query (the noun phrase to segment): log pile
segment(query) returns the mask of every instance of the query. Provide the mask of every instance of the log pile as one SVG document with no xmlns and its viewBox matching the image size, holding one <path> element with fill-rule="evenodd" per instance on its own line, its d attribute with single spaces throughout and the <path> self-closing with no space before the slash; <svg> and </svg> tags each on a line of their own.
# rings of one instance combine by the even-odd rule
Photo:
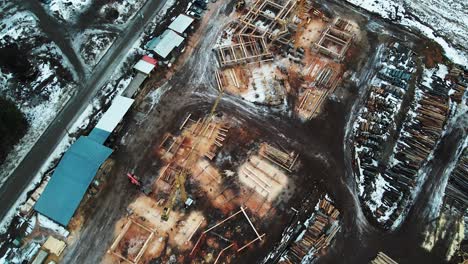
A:
<svg viewBox="0 0 468 264">
<path fill-rule="evenodd" d="M 451 97 L 455 102 L 460 103 L 462 100 L 464 94 L 468 85 L 468 71 L 464 70 L 461 67 L 455 66 L 450 70 L 449 75 L 449 77 L 452 82 L 451 86 L 452 90 Z"/>
<path fill-rule="evenodd" d="M 307 228 L 301 239 L 293 243 L 293 244 L 287 252 L 285 256 L 283 256 L 279 263 L 286 264 L 300 263 L 306 259 L 310 261 L 322 255 L 340 229 L 338 222 L 339 212 L 330 201 L 324 198 L 318 202 L 319 208 L 315 213 L 311 219 L 311 223 Z"/>
<path fill-rule="evenodd" d="M 398 263 L 382 252 L 378 252 L 378 253 L 375 259 L 370 262 L 370 264 L 398 264 Z"/>
<path fill-rule="evenodd" d="M 401 131 L 396 131 L 399 135 L 392 152 L 388 154 L 388 131 L 396 127 L 394 123 L 403 100 L 414 70 L 413 52 L 397 43 L 385 51 L 382 61 L 382 67 L 377 75 L 377 80 L 392 84 L 385 87 L 373 87 L 369 96 L 366 107 L 361 112 L 355 127 L 355 147 L 360 176 L 356 178 L 361 190 L 360 197 L 367 201 L 373 192 L 377 191 L 382 193 L 380 200 L 367 202 L 371 212 L 378 222 L 382 223 L 383 227 L 390 228 L 405 210 L 418 179 L 420 169 L 427 160 L 440 138 L 450 111 L 449 106 L 449 92 L 450 88 L 445 81 L 435 74 L 431 75 L 430 80 L 424 79 L 416 86 L 415 97 L 411 109 L 408 113 L 399 113 L 406 116 Z M 385 101 L 380 94 L 388 92 L 389 87 L 394 88 L 392 92 L 393 102 Z M 374 186 L 378 180 L 381 187 L 378 191 Z M 402 93 L 396 92 L 395 88 L 401 88 Z M 426 86 L 429 82 L 430 87 Z"/>
<path fill-rule="evenodd" d="M 414 59 L 413 52 L 402 45 L 396 43 L 385 48 L 381 60 L 381 66 L 379 72 L 372 83 L 368 97 L 364 106 L 361 110 L 358 118 L 354 126 L 355 157 L 359 175 L 355 178 L 360 186 L 360 198 L 364 200 L 368 198 L 376 189 L 376 181 L 381 178 L 382 167 L 384 167 L 388 158 L 388 144 L 394 144 L 393 134 L 398 133 L 396 121 L 404 100 L 407 96 L 408 82 L 411 78 L 414 71 Z M 381 201 L 372 201 L 376 206 L 380 206 Z M 386 207 L 391 207 L 391 200 L 383 206 Z M 375 216 L 375 208 L 370 209 Z M 387 208 L 381 208 L 381 212 Z"/>
<path fill-rule="evenodd" d="M 435 80 L 431 88 L 420 86 L 416 93 L 421 97 L 411 112 L 407 117 L 400 137 L 394 150 L 394 157 L 396 162 L 385 171 L 384 178 L 390 183 L 393 188 L 385 192 L 382 198 L 384 206 L 381 206 L 376 213 L 377 217 L 383 216 L 389 208 L 395 204 L 399 205 L 385 225 L 391 226 L 404 209 L 404 201 L 409 198 L 418 179 L 418 175 L 419 170 L 435 147 L 440 138 L 449 113 L 448 87 Z"/>
<path fill-rule="evenodd" d="M 451 173 L 447 187 L 446 186 L 445 201 L 446 207 L 455 208 L 460 212 L 464 213 L 467 207 L 468 203 L 468 149 L 465 149 L 457 164 L 455 168 Z"/>
<path fill-rule="evenodd" d="M 259 153 L 262 157 L 288 171 L 289 172 L 291 172 L 294 165 L 295 165 L 299 155 L 294 152 L 287 153 L 287 152 L 278 149 L 270 145 L 265 143 L 262 147 Z"/>
</svg>

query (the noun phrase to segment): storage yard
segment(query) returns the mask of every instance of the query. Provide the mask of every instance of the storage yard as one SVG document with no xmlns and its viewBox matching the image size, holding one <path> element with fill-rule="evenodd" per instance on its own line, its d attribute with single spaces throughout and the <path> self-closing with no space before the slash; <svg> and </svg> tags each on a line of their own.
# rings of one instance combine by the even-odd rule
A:
<svg viewBox="0 0 468 264">
<path fill-rule="evenodd" d="M 131 66 L 132 78 L 103 115 L 95 119 L 91 130 L 79 136 L 52 171 L 46 176 L 21 207 L 20 218 L 0 246 L 7 261 L 36 261 L 40 263 L 200 263 L 386 263 L 436 263 L 463 258 L 468 170 L 466 128 L 460 127 L 466 105 L 467 72 L 462 66 L 446 65 L 440 60 L 431 68 L 422 62 L 422 53 L 416 44 L 424 40 L 378 19 L 376 24 L 392 33 L 384 34 L 370 26 L 368 18 L 340 3 L 303 0 L 197 1 L 177 2 L 173 17 L 145 39 L 143 56 Z M 426 213 L 436 207 L 441 209 L 435 213 Z M 434 198 L 438 190 L 443 196 Z"/>
</svg>

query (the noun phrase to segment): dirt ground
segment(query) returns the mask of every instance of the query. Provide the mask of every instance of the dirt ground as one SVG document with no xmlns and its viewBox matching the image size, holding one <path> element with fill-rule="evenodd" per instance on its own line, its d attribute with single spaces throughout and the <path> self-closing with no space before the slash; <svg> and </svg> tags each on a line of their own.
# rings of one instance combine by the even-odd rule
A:
<svg viewBox="0 0 468 264">
<path fill-rule="evenodd" d="M 217 170 L 204 163 L 198 163 L 198 172 L 209 170 L 199 181 L 205 190 L 219 188 L 216 183 L 219 176 L 228 167 L 223 159 L 229 154 L 235 163 L 246 159 L 249 151 L 261 142 L 274 142 L 300 153 L 300 159 L 294 180 L 294 191 L 290 191 L 287 203 L 274 204 L 277 214 L 274 221 L 268 221 L 261 225 L 268 238 L 261 244 L 261 250 L 249 250 L 234 260 L 235 263 L 259 263 L 281 238 L 282 229 L 292 220 L 292 207 L 301 209 L 303 213 L 297 218 L 306 219 L 307 211 L 317 201 L 320 194 L 329 193 L 334 200 L 343 220 L 342 227 L 328 253 L 319 259 L 318 263 L 367 263 L 381 250 L 403 263 L 439 263 L 444 262 L 439 254 L 425 252 L 420 246 L 422 239 L 412 223 L 400 230 L 390 234 L 378 230 L 368 223 L 363 215 L 358 201 L 353 194 L 353 181 L 349 154 L 346 150 L 346 126 L 353 104 L 358 101 L 359 91 L 355 83 L 346 80 L 334 91 L 334 99 L 327 99 L 320 115 L 308 122 L 303 122 L 284 113 L 272 110 L 265 106 L 249 103 L 239 97 L 226 94 L 221 99 L 217 111 L 234 119 L 238 125 L 248 128 L 245 132 L 236 127 L 232 131 L 244 144 L 234 148 L 228 144 L 218 153 Z M 197 211 L 181 216 L 173 211 L 169 222 L 160 223 L 160 208 L 159 201 L 142 196 L 128 181 L 125 174 L 131 170 L 145 182 L 153 182 L 163 164 L 157 157 L 155 150 L 167 132 L 173 133 L 178 130 L 188 112 L 206 116 L 217 96 L 215 73 L 217 67 L 216 59 L 211 50 L 228 19 L 225 15 L 230 13 L 232 6 L 218 0 L 217 9 L 210 9 L 210 23 L 203 25 L 197 33 L 203 36 L 194 46 L 191 54 L 175 73 L 158 88 L 165 90 L 158 103 L 154 104 L 151 96 L 147 96 L 133 112 L 126 118 L 124 128 L 118 136 L 120 140 L 113 155 L 116 165 L 104 188 L 92 202 L 93 209 L 84 221 L 84 226 L 79 236 L 79 242 L 69 248 L 64 258 L 63 263 L 109 263 L 107 251 L 114 239 L 115 227 L 125 223 L 122 219 L 136 212 L 144 217 L 148 223 L 159 223 L 152 226 L 159 232 L 175 232 L 172 240 L 161 234 L 148 249 L 148 253 L 155 257 L 160 256 L 168 244 L 181 246 L 196 224 L 204 227 L 207 223 Z M 367 31 L 363 36 L 359 56 L 345 63 L 360 77 L 368 76 L 374 69 L 365 62 L 371 61 L 379 42 L 388 40 L 389 36 L 378 36 L 375 32 Z M 327 3 L 327 7 L 355 19 L 362 29 L 367 29 L 367 19 L 351 9 L 346 9 L 339 4 Z M 184 219 L 179 229 L 170 230 L 176 224 L 174 219 Z M 388 30 L 400 35 L 406 33 L 390 26 Z M 412 35 L 408 35 L 407 41 L 418 40 Z M 388 26 L 384 22 L 376 20 L 383 26 Z M 208 188 L 205 183 L 214 186 Z"/>
</svg>

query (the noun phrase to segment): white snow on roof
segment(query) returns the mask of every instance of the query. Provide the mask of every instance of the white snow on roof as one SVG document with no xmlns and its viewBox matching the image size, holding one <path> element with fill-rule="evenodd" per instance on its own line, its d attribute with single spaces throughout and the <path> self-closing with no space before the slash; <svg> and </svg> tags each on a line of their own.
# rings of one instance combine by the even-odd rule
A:
<svg viewBox="0 0 468 264">
<path fill-rule="evenodd" d="M 173 49 L 177 47 L 184 41 L 184 38 L 179 35 L 173 31 L 169 29 L 168 28 L 160 37 L 161 39 L 153 50 L 160 56 L 165 59 Z"/>
<path fill-rule="evenodd" d="M 171 29 L 176 32 L 181 34 L 185 32 L 185 31 L 191 24 L 194 20 L 194 19 L 186 15 L 182 14 L 181 14 L 169 25 L 169 29 Z"/>
<path fill-rule="evenodd" d="M 142 60 L 140 60 L 134 67 L 135 70 L 139 71 L 148 75 L 154 68 L 156 66 L 146 61 Z"/>
<path fill-rule="evenodd" d="M 121 96 L 117 96 L 113 101 L 111 106 L 101 118 L 95 127 L 103 130 L 108 132 L 112 132 L 121 120 L 133 103 L 134 100 L 132 99 Z"/>
</svg>

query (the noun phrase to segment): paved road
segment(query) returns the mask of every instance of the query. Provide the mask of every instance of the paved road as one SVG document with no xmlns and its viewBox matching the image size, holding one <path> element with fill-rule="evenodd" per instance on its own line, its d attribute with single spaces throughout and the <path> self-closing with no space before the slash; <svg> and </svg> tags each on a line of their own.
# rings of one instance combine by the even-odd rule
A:
<svg viewBox="0 0 468 264">
<path fill-rule="evenodd" d="M 100 88 L 108 79 L 115 69 L 118 64 L 125 56 L 129 50 L 143 31 L 145 25 L 151 21 L 165 4 L 166 0 L 162 1 L 148 1 L 139 12 L 143 17 L 137 16 L 131 21 L 126 29 L 121 34 L 97 66 L 91 76 L 82 82 L 84 84 L 62 110 L 26 156 L 6 182 L 0 189 L 0 219 L 2 219 L 19 197 L 23 190 L 27 187 L 42 165 L 58 144 L 66 133 L 66 128 L 73 124 Z"/>
</svg>

